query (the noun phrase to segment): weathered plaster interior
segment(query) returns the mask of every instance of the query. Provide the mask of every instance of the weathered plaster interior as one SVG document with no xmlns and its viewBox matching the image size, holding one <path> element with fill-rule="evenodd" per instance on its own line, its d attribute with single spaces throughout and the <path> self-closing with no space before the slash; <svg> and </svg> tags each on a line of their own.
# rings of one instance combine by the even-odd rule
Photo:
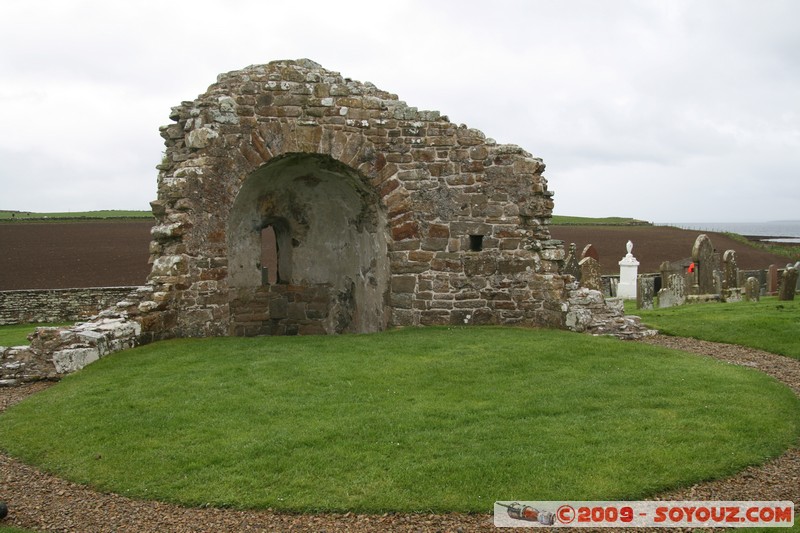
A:
<svg viewBox="0 0 800 533">
<path fill-rule="evenodd" d="M 386 218 L 375 193 L 354 170 L 325 155 L 301 153 L 293 153 L 274 159 L 246 177 L 232 208 L 229 220 L 228 239 L 229 285 L 241 293 L 243 289 L 258 290 L 271 285 L 270 277 L 278 284 L 301 287 L 326 286 L 333 296 L 330 300 L 328 327 L 332 332 L 371 332 L 386 328 L 389 269 L 387 249 Z M 262 230 L 270 225 L 274 231 L 277 250 L 277 273 L 270 276 L 262 272 Z"/>
</svg>

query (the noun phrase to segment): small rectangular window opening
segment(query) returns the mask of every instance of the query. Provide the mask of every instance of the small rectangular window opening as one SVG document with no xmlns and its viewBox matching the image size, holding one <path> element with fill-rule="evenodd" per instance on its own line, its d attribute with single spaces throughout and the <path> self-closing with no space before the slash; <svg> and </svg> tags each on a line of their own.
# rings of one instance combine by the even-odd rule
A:
<svg viewBox="0 0 800 533">
<path fill-rule="evenodd" d="M 482 251 L 483 243 L 483 235 L 469 235 L 470 243 L 470 251 Z"/>
<path fill-rule="evenodd" d="M 276 234 L 273 226 L 269 225 L 262 229 L 261 236 L 261 255 L 262 283 L 265 285 L 271 285 L 278 282 L 278 252 L 276 238 Z"/>
</svg>

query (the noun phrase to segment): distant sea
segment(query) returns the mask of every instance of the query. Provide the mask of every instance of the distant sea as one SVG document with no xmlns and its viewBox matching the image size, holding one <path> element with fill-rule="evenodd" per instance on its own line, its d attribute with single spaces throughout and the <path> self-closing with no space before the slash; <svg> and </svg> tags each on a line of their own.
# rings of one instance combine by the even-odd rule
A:
<svg viewBox="0 0 800 533">
<path fill-rule="evenodd" d="M 769 239 L 763 239 L 777 242 L 800 243 L 800 220 L 791 220 L 789 221 L 751 222 L 731 222 L 727 223 L 705 222 L 679 222 L 657 223 L 657 225 L 668 225 L 691 230 L 721 232 L 731 232 L 747 236 L 769 237 Z"/>
</svg>

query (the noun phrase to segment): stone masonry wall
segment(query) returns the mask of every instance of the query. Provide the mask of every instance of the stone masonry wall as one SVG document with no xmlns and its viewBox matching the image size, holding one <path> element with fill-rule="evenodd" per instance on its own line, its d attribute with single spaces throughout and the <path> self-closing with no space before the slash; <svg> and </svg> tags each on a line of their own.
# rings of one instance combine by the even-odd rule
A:
<svg viewBox="0 0 800 533">
<path fill-rule="evenodd" d="M 43 322 L 65 322 L 85 320 L 124 299 L 124 298 L 137 287 L 103 287 L 99 288 L 0 291 L 0 325 Z"/>
<path fill-rule="evenodd" d="M 372 241 L 385 241 L 386 257 L 377 253 L 361 272 L 338 272 L 335 279 L 304 279 L 302 269 L 295 268 L 289 284 L 297 287 L 334 284 L 345 276 L 357 288 L 387 279 L 385 289 L 378 285 L 378 319 L 371 322 L 372 331 L 391 326 L 446 324 L 518 324 L 564 327 L 566 294 L 560 268 L 565 255 L 561 242 L 552 240 L 548 228 L 553 205 L 541 161 L 515 145 L 499 145 L 477 130 L 454 124 L 436 111 L 419 111 L 373 85 L 349 80 L 308 60 L 279 61 L 225 74 L 201 96 L 172 109 L 173 124 L 161 128 L 167 149 L 159 174 L 159 196 L 152 204 L 157 221 L 151 246 L 153 301 L 144 303 L 139 317 L 145 332 L 159 338 L 166 330 L 177 336 L 225 335 L 268 331 L 299 332 L 308 316 L 289 326 L 286 317 L 274 317 L 269 304 L 256 313 L 245 303 L 263 299 L 261 284 L 243 287 L 231 277 L 256 266 L 233 256 L 244 237 L 233 238 L 229 221 L 239 216 L 239 192 L 251 189 L 261 191 L 252 204 L 265 213 L 251 216 L 253 229 L 270 216 L 265 205 L 277 212 L 270 200 L 290 187 L 278 187 L 283 174 L 269 170 L 283 164 L 290 174 L 292 165 L 312 169 L 286 178 L 294 195 L 302 195 L 303 188 L 338 181 L 343 189 L 350 188 L 363 204 L 352 208 L 366 214 Z M 307 207 L 311 194 L 297 199 L 297 209 L 280 210 L 297 257 L 312 239 L 307 230 L 316 209 Z M 342 316 L 359 314 L 362 303 L 357 294 L 351 299 L 353 308 L 340 313 L 341 299 L 331 292 L 330 308 L 319 313 L 338 313 L 332 322 L 342 322 Z M 333 266 L 339 259 L 321 244 L 317 252 Z M 334 242 L 330 245 L 346 252 L 349 242 Z M 347 325 L 326 331 L 362 331 Z M 246 320 L 236 315 L 243 308 Z"/>
</svg>

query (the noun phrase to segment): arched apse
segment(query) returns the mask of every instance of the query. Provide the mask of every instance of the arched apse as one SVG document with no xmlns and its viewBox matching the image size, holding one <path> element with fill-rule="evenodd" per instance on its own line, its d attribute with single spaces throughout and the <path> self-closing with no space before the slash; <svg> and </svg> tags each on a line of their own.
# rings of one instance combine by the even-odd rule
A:
<svg viewBox="0 0 800 533">
<path fill-rule="evenodd" d="M 390 275 L 387 249 L 386 216 L 372 187 L 353 169 L 323 154 L 292 153 L 274 159 L 246 177 L 231 210 L 228 226 L 228 266 L 229 286 L 234 295 L 231 312 L 234 334 L 295 333 L 294 329 L 281 329 L 281 321 L 287 319 L 300 324 L 307 320 L 309 326 L 329 333 L 378 331 L 385 328 L 388 318 L 388 290 Z M 271 275 L 264 265 L 263 234 L 265 229 L 273 230 L 277 272 Z M 260 302 L 265 309 L 255 309 Z"/>
</svg>

